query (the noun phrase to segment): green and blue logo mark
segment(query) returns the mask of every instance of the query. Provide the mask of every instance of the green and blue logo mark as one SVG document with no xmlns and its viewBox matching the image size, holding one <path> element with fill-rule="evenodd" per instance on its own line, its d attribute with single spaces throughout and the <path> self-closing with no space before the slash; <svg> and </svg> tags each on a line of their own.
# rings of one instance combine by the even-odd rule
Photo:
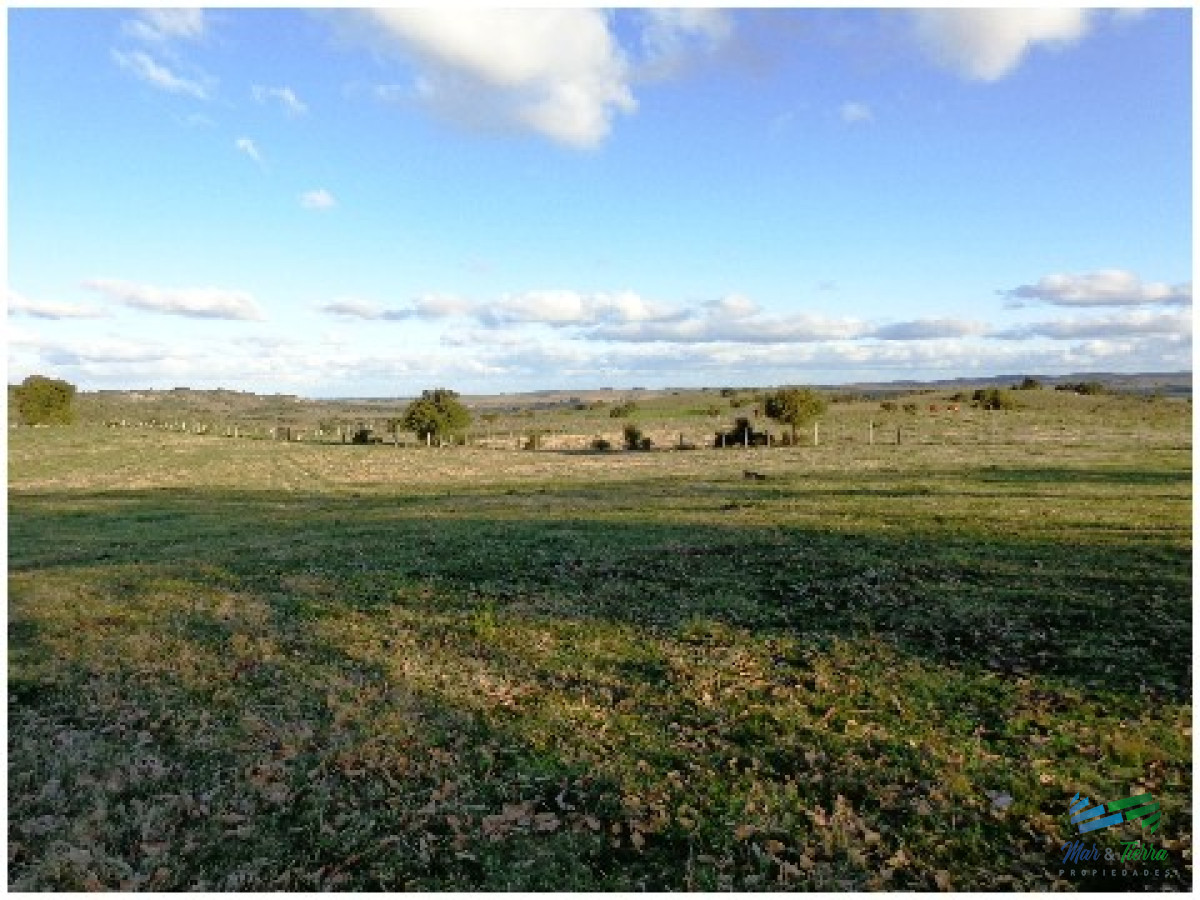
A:
<svg viewBox="0 0 1200 900">
<path fill-rule="evenodd" d="M 1091 806 L 1092 801 L 1076 793 L 1072 799 L 1069 811 L 1071 823 L 1078 823 L 1078 832 L 1082 834 L 1122 823 L 1143 819 L 1141 823 L 1143 828 L 1148 826 L 1151 833 L 1155 831 L 1160 823 L 1161 814 L 1158 803 L 1153 801 L 1152 795 L 1147 793 L 1105 804 L 1101 803 Z"/>
</svg>

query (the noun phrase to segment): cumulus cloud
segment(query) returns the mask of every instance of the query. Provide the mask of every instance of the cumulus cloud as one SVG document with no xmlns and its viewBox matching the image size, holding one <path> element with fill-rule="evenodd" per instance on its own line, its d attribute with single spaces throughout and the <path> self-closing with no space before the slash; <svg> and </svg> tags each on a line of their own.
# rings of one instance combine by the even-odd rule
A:
<svg viewBox="0 0 1200 900">
<path fill-rule="evenodd" d="M 870 107 L 866 104 L 859 102 L 845 102 L 840 109 L 840 116 L 843 122 L 847 124 L 868 123 L 874 121 L 874 116 Z"/>
<path fill-rule="evenodd" d="M 728 12 L 717 8 L 652 8 L 639 11 L 643 26 L 640 35 L 642 55 L 641 77 L 664 77 L 675 74 L 688 60 L 712 51 L 722 45 L 732 35 L 733 25 Z"/>
<path fill-rule="evenodd" d="M 9 288 L 7 295 L 7 303 L 8 313 L 52 320 L 80 318 L 97 318 L 109 316 L 108 311 L 91 305 L 30 299 Z"/>
<path fill-rule="evenodd" d="M 995 9 L 973 8 L 956 9 L 940 8 L 912 11 L 918 40 L 937 62 L 972 80 L 995 81 L 1010 73 L 1033 47 L 1040 45 L 1063 46 L 1079 41 L 1089 29 L 1091 12 L 1084 9 L 1061 7 Z"/>
<path fill-rule="evenodd" d="M 452 294 L 432 293 L 420 296 L 404 307 L 386 308 L 374 302 L 350 298 L 341 298 L 318 307 L 324 313 L 345 318 L 401 321 L 414 318 L 429 320 L 457 317 L 472 317 L 485 328 L 495 330 L 524 325 L 541 325 L 560 329 L 570 327 L 593 327 L 608 324 L 656 322 L 677 320 L 687 313 L 670 305 L 647 300 L 634 291 L 582 292 L 565 289 L 528 291 L 504 296 L 497 300 L 479 303 Z"/>
<path fill-rule="evenodd" d="M 409 307 L 387 308 L 372 301 L 355 298 L 340 298 L 317 307 L 324 313 L 342 318 L 385 321 L 403 321 L 415 318 L 431 320 L 468 315 L 476 309 L 475 305 L 466 300 L 450 294 L 429 294 L 416 298 Z"/>
<path fill-rule="evenodd" d="M 570 290 L 536 290 L 507 296 L 496 302 L 479 307 L 475 312 L 483 324 L 494 327 L 505 326 L 520 323 L 556 326 L 590 326 L 608 323 L 647 322 L 671 320 L 679 317 L 682 313 L 674 307 L 646 300 L 636 293 L 629 291 L 587 293 Z"/>
<path fill-rule="evenodd" d="M 432 293 L 421 296 L 413 302 L 412 309 L 415 315 L 428 319 L 433 319 L 467 315 L 473 313 L 476 309 L 476 305 L 465 299 L 452 294 Z"/>
<path fill-rule="evenodd" d="M 257 102 L 262 103 L 276 102 L 280 105 L 286 114 L 293 117 L 303 115 L 308 111 L 307 105 L 299 99 L 292 89 L 288 87 L 267 87 L 255 84 L 252 89 L 252 95 Z"/>
<path fill-rule="evenodd" d="M 741 319 L 756 315 L 760 312 L 760 307 L 750 298 L 741 294 L 731 294 L 709 303 L 708 306 L 711 316 L 728 319 Z"/>
<path fill-rule="evenodd" d="M 202 100 L 207 99 L 208 95 L 206 88 L 200 82 L 180 76 L 142 51 L 125 52 L 114 50 L 112 55 L 117 64 L 152 86 L 170 93 L 187 95 Z"/>
<path fill-rule="evenodd" d="M 340 298 L 321 305 L 318 309 L 327 314 L 343 318 L 354 318 L 370 320 L 383 318 L 385 311 L 383 307 L 371 301 L 354 298 Z"/>
<path fill-rule="evenodd" d="M 569 145 L 592 146 L 606 137 L 617 114 L 630 113 L 637 107 L 628 83 L 628 65 L 603 11 L 582 8 L 514 9 L 480 8 L 467 15 L 452 7 L 378 9 L 356 13 L 365 22 L 375 43 L 381 40 L 416 59 L 419 71 L 414 94 L 430 108 L 462 124 L 483 129 L 528 129 Z"/>
<path fill-rule="evenodd" d="M 41 354 L 43 359 L 52 365 L 80 367 L 98 365 L 106 366 L 117 364 L 160 362 L 169 359 L 170 355 L 166 348 L 150 346 L 144 343 L 116 338 L 101 338 L 70 342 L 44 347 Z"/>
<path fill-rule="evenodd" d="M 136 17 L 123 23 L 123 30 L 127 35 L 144 41 L 159 42 L 174 39 L 197 40 L 205 36 L 207 24 L 203 10 L 198 8 L 176 8 L 172 9 L 147 9 L 140 11 Z"/>
<path fill-rule="evenodd" d="M 881 340 L 898 341 L 933 340 L 964 337 L 983 334 L 988 330 L 983 324 L 959 319 L 936 319 L 927 318 L 895 323 L 877 328 L 870 335 Z"/>
<path fill-rule="evenodd" d="M 1025 340 L 1037 337 L 1064 340 L 1126 338 L 1133 335 L 1164 335 L 1190 337 L 1192 330 L 1192 318 L 1190 312 L 1157 313 L 1146 310 L 1135 310 L 1113 315 L 1088 318 L 1073 318 L 1030 323 L 994 332 L 989 336 L 1006 340 Z"/>
<path fill-rule="evenodd" d="M 986 334 L 986 325 L 958 319 L 924 319 L 878 326 L 861 319 L 811 313 L 765 316 L 757 303 L 745 295 L 735 293 L 689 307 L 651 301 L 632 291 L 586 292 L 564 289 L 528 291 L 504 296 L 494 301 L 475 303 L 453 295 L 431 294 L 418 298 L 406 307 L 390 308 L 358 298 L 341 298 L 318 307 L 326 314 L 346 318 L 385 321 L 402 321 L 412 319 L 472 318 L 487 331 L 510 331 L 526 326 L 544 326 L 584 340 L 632 344 L 655 343 L 703 344 L 747 344 L 762 345 L 856 340 L 875 338 L 886 341 L 924 341 Z M 482 332 L 472 332 L 452 340 L 478 344 L 487 336 Z"/>
<path fill-rule="evenodd" d="M 84 286 L 130 308 L 165 314 L 195 318 L 241 320 L 264 320 L 265 316 L 250 293 L 241 291 L 210 287 L 192 288 L 163 288 L 113 279 L 97 278 L 85 282 Z"/>
<path fill-rule="evenodd" d="M 325 210 L 329 209 L 335 206 L 337 201 L 333 195 L 327 190 L 323 188 L 319 188 L 305 192 L 300 196 L 300 202 L 303 207 L 308 209 Z"/>
<path fill-rule="evenodd" d="M 728 315 L 728 306 L 719 301 L 674 320 L 643 322 L 628 322 L 596 327 L 588 332 L 589 336 L 598 339 L 623 342 L 780 344 L 853 339 L 870 334 L 870 327 L 861 320 L 805 313 L 774 317 L 757 315 L 746 308 L 736 309 L 733 316 Z"/>
<path fill-rule="evenodd" d="M 1034 284 L 1026 284 L 999 293 L 1009 298 L 1013 305 L 1022 305 L 1028 300 L 1060 306 L 1088 307 L 1157 305 L 1190 305 L 1192 301 L 1192 286 L 1190 282 L 1171 285 L 1161 282 L 1144 282 L 1134 273 L 1119 268 L 1079 274 L 1053 274 L 1042 277 Z"/>
</svg>

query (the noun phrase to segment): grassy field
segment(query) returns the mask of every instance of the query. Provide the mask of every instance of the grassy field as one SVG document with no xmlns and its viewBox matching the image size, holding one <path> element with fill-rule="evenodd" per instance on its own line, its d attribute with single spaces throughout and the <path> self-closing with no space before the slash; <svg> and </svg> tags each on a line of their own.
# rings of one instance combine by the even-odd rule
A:
<svg viewBox="0 0 1200 900">
<path fill-rule="evenodd" d="M 911 416 L 916 440 L 868 446 L 860 434 L 878 406 L 840 411 L 845 428 L 819 447 L 604 454 L 277 443 L 134 429 L 9 430 L 9 887 L 19 889 L 397 890 L 1122 889 L 1192 887 L 1191 410 L 1187 402 L 1053 397 L 990 423 Z M 1065 812 L 1076 791 L 1101 803 L 1151 791 L 1164 813 L 1152 844 L 1166 850 L 1178 877 L 1060 877 L 1063 842 L 1076 839 Z M 1085 838 L 1109 849 L 1144 835 L 1133 823 Z"/>
</svg>

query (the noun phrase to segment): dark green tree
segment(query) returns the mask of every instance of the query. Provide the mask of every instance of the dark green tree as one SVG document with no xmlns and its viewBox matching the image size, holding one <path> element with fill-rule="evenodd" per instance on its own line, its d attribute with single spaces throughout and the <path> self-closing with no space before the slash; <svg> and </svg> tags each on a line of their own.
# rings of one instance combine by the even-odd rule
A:
<svg viewBox="0 0 1200 900">
<path fill-rule="evenodd" d="M 439 388 L 424 391 L 421 397 L 413 401 L 406 410 L 401 420 L 404 427 L 416 433 L 420 439 L 426 440 L 431 437 L 442 440 L 461 432 L 470 425 L 471 417 L 469 412 L 458 399 L 458 394 L 452 390 Z"/>
<path fill-rule="evenodd" d="M 14 398 L 21 420 L 27 425 L 69 424 L 73 419 L 72 403 L 76 392 L 76 387 L 68 382 L 39 375 L 30 375 L 14 390 Z"/>
<path fill-rule="evenodd" d="M 1019 408 L 1019 402 L 1010 390 L 992 388 L 990 389 L 979 389 L 974 392 L 973 401 L 974 405 L 985 410 L 1013 410 Z"/>
<path fill-rule="evenodd" d="M 797 443 L 797 428 L 817 418 L 826 410 L 827 402 L 821 394 L 809 388 L 786 388 L 770 393 L 765 400 L 765 413 L 770 418 L 790 426 L 792 443 Z"/>
</svg>

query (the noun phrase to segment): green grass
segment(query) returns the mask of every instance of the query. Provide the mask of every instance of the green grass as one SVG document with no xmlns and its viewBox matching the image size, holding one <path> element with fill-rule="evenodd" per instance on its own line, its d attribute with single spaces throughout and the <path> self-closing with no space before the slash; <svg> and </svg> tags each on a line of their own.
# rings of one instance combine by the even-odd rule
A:
<svg viewBox="0 0 1200 900">
<path fill-rule="evenodd" d="M 1149 790 L 1165 811 L 1154 844 L 1167 848 L 1181 875 L 1164 886 L 1191 887 L 1191 447 L 1178 418 L 1139 423 L 1135 406 L 1098 441 L 985 442 L 634 454 L 584 454 L 275 444 L 153 432 L 74 429 L 9 432 L 9 881 L 15 889 L 456 890 L 1103 889 L 1112 882 L 1058 878 L 1068 802 L 1076 791 L 1103 802 Z M 1008 419 L 1010 429 L 1078 419 L 1058 408 Z M 1103 847 L 1141 836 L 1135 825 L 1096 839 Z"/>
</svg>

